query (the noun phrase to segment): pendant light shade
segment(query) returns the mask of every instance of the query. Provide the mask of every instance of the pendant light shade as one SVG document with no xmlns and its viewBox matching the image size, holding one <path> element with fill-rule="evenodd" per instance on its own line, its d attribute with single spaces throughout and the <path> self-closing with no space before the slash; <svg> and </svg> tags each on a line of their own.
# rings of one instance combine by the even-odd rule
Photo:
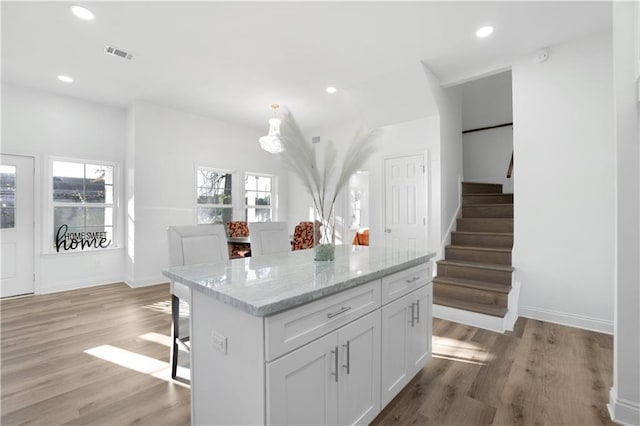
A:
<svg viewBox="0 0 640 426">
<path fill-rule="evenodd" d="M 280 106 L 274 103 L 271 107 L 274 111 L 274 117 L 269 120 L 269 130 L 268 135 L 259 138 L 259 142 L 262 149 L 268 152 L 275 154 L 280 153 L 284 151 L 284 147 L 280 135 L 280 128 L 281 120 L 275 116 L 277 108 Z"/>
</svg>

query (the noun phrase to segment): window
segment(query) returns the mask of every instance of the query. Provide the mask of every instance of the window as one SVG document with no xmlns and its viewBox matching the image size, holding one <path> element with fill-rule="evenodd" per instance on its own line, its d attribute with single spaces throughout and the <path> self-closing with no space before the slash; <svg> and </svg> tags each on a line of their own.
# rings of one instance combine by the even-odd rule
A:
<svg viewBox="0 0 640 426">
<path fill-rule="evenodd" d="M 115 165 L 110 163 L 88 162 L 82 162 L 71 160 L 52 160 L 51 166 L 52 194 L 52 212 L 53 226 L 52 239 L 53 247 L 57 252 L 70 251 L 77 251 L 106 248 L 112 245 L 115 229 L 115 191 L 114 187 Z"/>
<path fill-rule="evenodd" d="M 198 167 L 196 173 L 196 204 L 197 224 L 226 223 L 233 220 L 232 175 L 230 172 L 201 167 Z"/>
<path fill-rule="evenodd" d="M 248 222 L 261 222 L 274 220 L 273 209 L 273 177 L 268 175 L 246 174 L 245 177 L 245 217 Z"/>
<path fill-rule="evenodd" d="M 16 194 L 16 166 L 2 165 L 0 168 L 0 211 L 1 215 L 0 224 L 0 228 L 4 229 L 15 228 L 15 216 Z"/>
</svg>

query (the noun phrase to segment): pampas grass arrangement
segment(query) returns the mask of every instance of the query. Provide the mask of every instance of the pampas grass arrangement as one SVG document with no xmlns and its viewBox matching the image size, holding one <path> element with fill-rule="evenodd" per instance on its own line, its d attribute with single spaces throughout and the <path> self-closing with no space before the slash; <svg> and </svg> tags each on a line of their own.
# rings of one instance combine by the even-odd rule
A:
<svg viewBox="0 0 640 426">
<path fill-rule="evenodd" d="M 306 140 L 291 112 L 287 112 L 283 119 L 280 128 L 280 133 L 285 151 L 280 154 L 287 168 L 299 178 L 312 199 L 320 224 L 320 231 L 316 230 L 315 235 L 320 235 L 320 244 L 315 244 L 316 250 L 316 260 L 334 260 L 334 230 L 333 224 L 329 223 L 334 213 L 335 202 L 339 193 L 348 183 L 351 176 L 364 166 L 366 162 L 376 150 L 376 142 L 380 134 L 379 130 L 367 131 L 359 130 L 350 144 L 341 162 L 338 161 L 338 153 L 333 142 L 329 140 L 325 145 L 321 163 L 317 157 L 317 152 L 313 145 Z"/>
</svg>

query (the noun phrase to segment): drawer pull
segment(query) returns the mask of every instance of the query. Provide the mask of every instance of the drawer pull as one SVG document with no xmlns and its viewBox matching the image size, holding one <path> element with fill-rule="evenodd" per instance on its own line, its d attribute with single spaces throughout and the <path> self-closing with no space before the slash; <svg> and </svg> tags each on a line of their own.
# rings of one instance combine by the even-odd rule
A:
<svg viewBox="0 0 640 426">
<path fill-rule="evenodd" d="M 411 278 L 406 280 L 406 283 L 413 283 L 419 280 L 420 278 L 419 276 L 415 276 Z"/>
<path fill-rule="evenodd" d="M 351 309 L 351 306 L 347 306 L 345 307 L 341 307 L 337 312 L 329 313 L 327 315 L 328 318 L 332 318 L 345 312 Z"/>
</svg>

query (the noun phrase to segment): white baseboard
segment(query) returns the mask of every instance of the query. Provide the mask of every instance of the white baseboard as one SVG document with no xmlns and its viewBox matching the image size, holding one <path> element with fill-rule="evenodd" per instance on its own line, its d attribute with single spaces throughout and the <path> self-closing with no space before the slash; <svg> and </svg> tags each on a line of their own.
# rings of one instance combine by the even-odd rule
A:
<svg viewBox="0 0 640 426">
<path fill-rule="evenodd" d="M 134 280 L 126 279 L 124 282 L 132 288 L 136 288 L 168 283 L 170 281 L 168 278 L 161 275 L 150 277 L 144 279 L 138 280 Z"/>
<path fill-rule="evenodd" d="M 630 426 L 635 425 L 640 425 L 640 403 L 635 403 L 618 397 L 616 389 L 612 387 L 610 391 L 610 401 L 607 406 L 611 419 L 617 423 L 622 425 L 626 425 Z"/>
<path fill-rule="evenodd" d="M 514 282 L 508 296 L 508 310 L 506 315 L 504 319 L 504 327 L 506 331 L 513 331 L 516 322 L 519 316 L 519 298 L 521 285 L 520 282 Z"/>
<path fill-rule="evenodd" d="M 488 330 L 503 333 L 507 330 L 505 326 L 505 318 L 501 318 L 482 314 L 434 304 L 433 307 L 433 317 L 459 323 Z"/>
<path fill-rule="evenodd" d="M 590 317 L 569 313 L 528 306 L 519 306 L 519 312 L 520 316 L 532 319 L 564 325 L 613 335 L 614 327 L 613 321 Z"/>
<path fill-rule="evenodd" d="M 57 282 L 41 284 L 38 285 L 35 294 L 47 294 L 79 289 L 124 282 L 123 276 L 119 275 L 114 275 L 110 276 L 103 276 L 89 280 L 85 279 L 78 280 Z"/>
</svg>

